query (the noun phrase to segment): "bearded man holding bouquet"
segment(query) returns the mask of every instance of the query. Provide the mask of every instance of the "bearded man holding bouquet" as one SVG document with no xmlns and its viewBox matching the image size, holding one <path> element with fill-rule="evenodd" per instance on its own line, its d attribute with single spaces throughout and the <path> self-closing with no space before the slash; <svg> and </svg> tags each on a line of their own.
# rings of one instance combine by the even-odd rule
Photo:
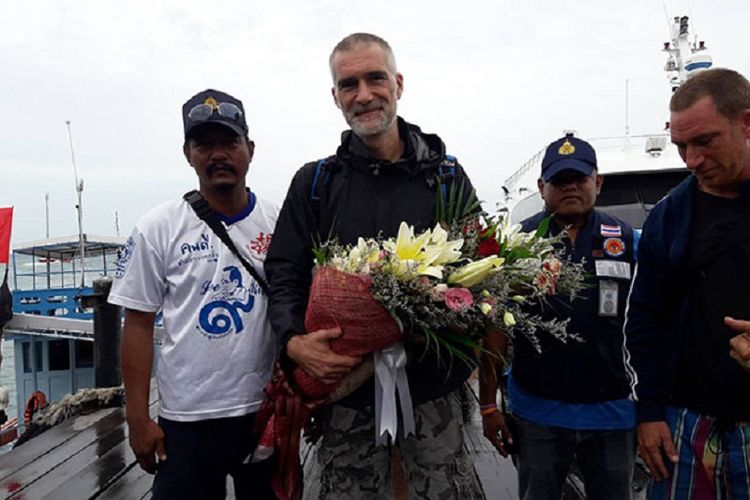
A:
<svg viewBox="0 0 750 500">
<path fill-rule="evenodd" d="M 345 37 L 332 51 L 329 61 L 333 81 L 332 96 L 351 129 L 344 132 L 335 156 L 308 163 L 295 174 L 283 205 L 265 266 L 270 286 L 269 317 L 281 343 L 281 365 L 287 373 L 296 368 L 323 384 L 337 384 L 363 361 L 362 357 L 332 352 L 330 342 L 346 334 L 346 325 L 309 331 L 305 326 L 305 314 L 311 290 L 314 242 L 336 238 L 341 245 L 355 245 L 359 237 L 393 237 L 403 221 L 419 232 L 435 226 L 437 201 L 442 186 L 459 186 L 466 196 L 474 190 L 462 167 L 446 154 L 443 142 L 436 135 L 428 134 L 397 116 L 397 103 L 403 92 L 403 75 L 397 71 L 394 54 L 386 40 L 372 34 L 356 33 Z M 397 433 L 383 445 L 376 444 L 375 384 L 372 377 L 344 398 L 329 406 L 322 426 L 323 432 L 317 458 L 322 468 L 319 498 L 356 499 L 377 499 L 392 496 L 391 452 L 398 446 L 411 498 L 470 498 L 481 497 L 470 459 L 464 451 L 459 393 L 472 368 L 449 358 L 449 353 L 426 352 L 424 344 L 405 344 L 407 391 L 413 413 L 414 430 L 399 424 Z M 412 418 L 402 404 L 398 415 L 401 422 Z"/>
</svg>

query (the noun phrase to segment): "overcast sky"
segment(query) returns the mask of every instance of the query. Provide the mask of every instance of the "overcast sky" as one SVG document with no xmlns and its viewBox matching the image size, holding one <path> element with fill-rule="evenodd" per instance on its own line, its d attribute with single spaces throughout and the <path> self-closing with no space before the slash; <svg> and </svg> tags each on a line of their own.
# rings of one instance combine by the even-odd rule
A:
<svg viewBox="0 0 750 500">
<path fill-rule="evenodd" d="M 120 232 L 125 236 L 145 209 L 195 188 L 197 180 L 182 155 L 181 103 L 196 92 L 212 86 L 243 99 L 256 149 L 249 184 L 260 194 L 281 204 L 292 175 L 303 163 L 332 154 L 346 125 L 331 97 L 327 57 L 337 41 L 353 31 L 370 31 L 390 41 L 406 84 L 398 114 L 428 131 L 438 133 L 467 169 L 482 198 L 494 206 L 504 179 L 565 129 L 576 129 L 584 139 L 623 134 L 625 119 L 625 78 L 630 81 L 630 127 L 633 134 L 660 132 L 668 115 L 666 108 L 669 94 L 661 45 L 670 38 L 664 4 L 656 0 L 494 1 L 284 1 L 68 1 L 3 1 L 0 58 L 3 119 L 0 123 L 0 206 L 15 205 L 13 244 L 44 238 L 44 195 L 49 192 L 51 236 L 77 233 L 74 180 L 65 121 L 70 119 L 79 174 L 84 180 L 84 231 L 95 234 L 115 235 L 114 212 L 119 212 Z M 708 44 L 716 66 L 728 66 L 750 76 L 746 29 L 750 24 L 749 0 L 666 1 L 669 15 L 691 14 L 693 31 Z"/>
</svg>

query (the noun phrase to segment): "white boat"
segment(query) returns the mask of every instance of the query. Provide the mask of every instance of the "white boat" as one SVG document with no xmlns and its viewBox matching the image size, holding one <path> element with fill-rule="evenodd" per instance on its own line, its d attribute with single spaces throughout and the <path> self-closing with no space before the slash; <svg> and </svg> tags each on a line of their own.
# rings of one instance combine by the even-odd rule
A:
<svg viewBox="0 0 750 500">
<path fill-rule="evenodd" d="M 600 195 L 597 200 L 597 207 L 626 221 L 637 228 L 641 227 L 651 207 L 681 180 L 690 174 L 670 139 L 667 127 L 660 123 L 655 133 L 631 135 L 626 125 L 625 135 L 614 137 L 579 137 L 590 143 L 596 151 L 599 173 L 604 175 L 605 181 Z M 690 36 L 687 16 L 673 18 L 671 29 L 671 41 L 664 43 L 663 50 L 669 55 L 664 69 L 667 73 L 669 86 L 674 90 L 693 74 L 711 67 L 711 58 L 703 41 Z M 509 211 L 512 222 L 518 222 L 541 210 L 543 205 L 537 186 L 545 149 L 542 148 L 506 180 L 502 188 L 504 195 L 504 209 Z M 574 130 L 563 131 L 576 135 Z"/>
</svg>

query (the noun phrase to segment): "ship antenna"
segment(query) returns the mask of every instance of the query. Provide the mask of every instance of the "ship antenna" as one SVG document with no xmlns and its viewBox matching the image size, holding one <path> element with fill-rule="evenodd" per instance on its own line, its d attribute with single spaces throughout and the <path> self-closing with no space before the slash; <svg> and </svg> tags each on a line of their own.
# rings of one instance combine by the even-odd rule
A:
<svg viewBox="0 0 750 500">
<path fill-rule="evenodd" d="M 625 149 L 630 149 L 630 137 L 629 114 L 629 80 L 627 77 L 625 80 Z"/>
<path fill-rule="evenodd" d="M 79 180 L 76 163 L 71 130 L 71 122 L 67 119 L 65 123 L 66 123 L 69 139 L 70 149 L 78 202 L 76 206 L 78 221 L 78 226 L 80 250 L 81 274 L 81 288 L 83 288 L 85 283 L 85 240 L 82 228 L 82 202 L 83 180 Z"/>
<path fill-rule="evenodd" d="M 46 237 L 48 240 L 50 236 L 49 225 L 49 193 L 45 193 L 45 231 Z"/>
</svg>

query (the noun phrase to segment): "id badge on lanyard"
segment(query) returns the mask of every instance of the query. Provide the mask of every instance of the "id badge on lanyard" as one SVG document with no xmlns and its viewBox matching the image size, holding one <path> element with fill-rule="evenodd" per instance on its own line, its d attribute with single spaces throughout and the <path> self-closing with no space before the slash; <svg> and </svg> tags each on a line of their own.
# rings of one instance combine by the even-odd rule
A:
<svg viewBox="0 0 750 500">
<path fill-rule="evenodd" d="M 618 283 L 613 280 L 599 280 L 599 306 L 598 308 L 599 316 L 608 317 L 617 317 L 619 296 L 618 289 Z"/>
</svg>

